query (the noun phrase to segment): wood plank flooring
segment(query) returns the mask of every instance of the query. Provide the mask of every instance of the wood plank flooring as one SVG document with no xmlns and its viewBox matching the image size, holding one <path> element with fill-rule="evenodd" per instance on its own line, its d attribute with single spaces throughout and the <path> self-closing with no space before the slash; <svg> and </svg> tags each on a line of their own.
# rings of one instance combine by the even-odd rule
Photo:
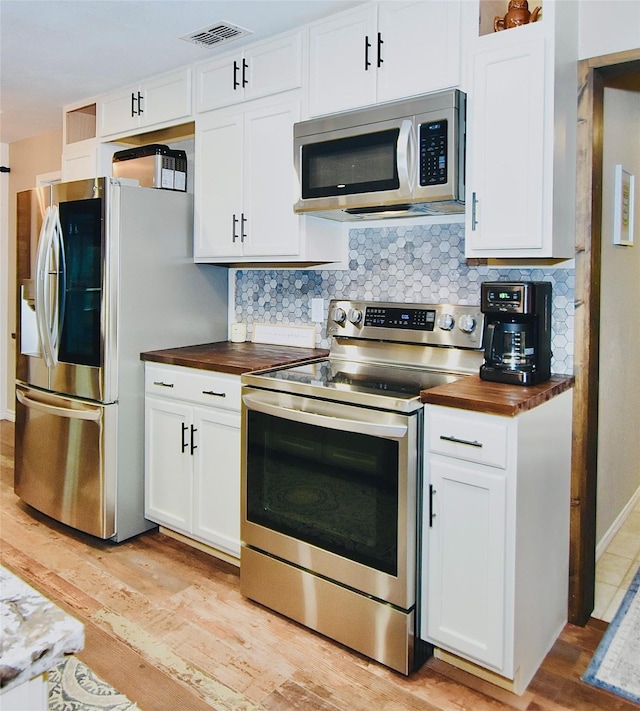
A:
<svg viewBox="0 0 640 711">
<path fill-rule="evenodd" d="M 630 711 L 639 707 L 579 681 L 607 625 L 594 619 L 584 628 L 567 625 L 524 695 L 518 697 L 433 658 L 407 679 L 241 597 L 237 568 L 154 531 L 117 546 L 93 539 L 54 522 L 25 506 L 13 493 L 13 424 L 4 420 L 0 424 L 0 562 L 85 624 L 86 647 L 78 656 L 99 675 L 137 703 L 141 711 L 205 711 L 209 709 L 284 711 L 496 711 L 507 709 L 526 711 L 592 710 Z"/>
</svg>

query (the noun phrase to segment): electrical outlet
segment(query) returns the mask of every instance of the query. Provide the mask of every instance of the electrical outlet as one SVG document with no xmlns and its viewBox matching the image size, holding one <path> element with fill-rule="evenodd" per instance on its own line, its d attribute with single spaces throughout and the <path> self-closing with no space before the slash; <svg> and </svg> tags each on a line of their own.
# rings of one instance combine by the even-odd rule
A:
<svg viewBox="0 0 640 711">
<path fill-rule="evenodd" d="M 324 298 L 311 298 L 311 320 L 314 322 L 323 322 L 325 317 L 324 316 Z"/>
</svg>

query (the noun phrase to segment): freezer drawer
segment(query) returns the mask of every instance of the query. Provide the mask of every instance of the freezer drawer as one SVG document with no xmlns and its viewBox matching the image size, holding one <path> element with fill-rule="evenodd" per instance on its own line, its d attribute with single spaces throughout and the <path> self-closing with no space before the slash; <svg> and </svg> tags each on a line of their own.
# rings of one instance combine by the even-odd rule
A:
<svg viewBox="0 0 640 711">
<path fill-rule="evenodd" d="M 15 493 L 26 503 L 56 520 L 89 534 L 105 539 L 111 538 L 115 533 L 116 467 L 116 436 L 117 404 L 99 405 L 61 396 L 17 384 L 16 389 L 16 428 Z"/>
</svg>

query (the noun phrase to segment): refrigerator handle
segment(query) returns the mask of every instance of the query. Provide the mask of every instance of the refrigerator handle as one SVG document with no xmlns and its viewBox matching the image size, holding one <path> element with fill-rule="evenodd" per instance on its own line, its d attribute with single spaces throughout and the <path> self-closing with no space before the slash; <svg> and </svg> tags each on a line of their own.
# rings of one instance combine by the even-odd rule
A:
<svg viewBox="0 0 640 711">
<path fill-rule="evenodd" d="M 57 364 L 57 356 L 62 327 L 65 302 L 65 261 L 63 237 L 58 207 L 47 207 L 39 239 L 36 268 L 36 318 L 41 346 L 46 365 L 50 368 Z"/>
<path fill-rule="evenodd" d="M 35 298 L 36 325 L 41 348 L 47 368 L 53 365 L 50 348 L 50 339 L 46 319 L 47 308 L 46 303 L 50 277 L 48 273 L 47 262 L 50 252 L 52 233 L 50 226 L 52 218 L 52 209 L 50 205 L 46 209 L 38 240 L 38 247 L 36 261 Z"/>
<path fill-rule="evenodd" d="M 30 398 L 20 390 L 16 388 L 16 396 L 19 402 L 26 407 L 34 409 L 52 415 L 65 417 L 72 419 L 92 420 L 96 421 L 100 420 L 102 413 L 100 407 L 93 407 L 86 405 L 86 409 L 79 410 L 56 406 L 41 402 Z"/>
<path fill-rule="evenodd" d="M 55 279 L 55 288 L 49 292 L 51 298 L 49 319 L 51 339 L 51 352 L 53 364 L 57 364 L 59 348 L 64 318 L 66 299 L 66 261 L 64 240 L 58 206 L 55 206 L 53 215 L 52 236 L 52 253 L 55 258 L 55 269 L 52 275 Z"/>
</svg>

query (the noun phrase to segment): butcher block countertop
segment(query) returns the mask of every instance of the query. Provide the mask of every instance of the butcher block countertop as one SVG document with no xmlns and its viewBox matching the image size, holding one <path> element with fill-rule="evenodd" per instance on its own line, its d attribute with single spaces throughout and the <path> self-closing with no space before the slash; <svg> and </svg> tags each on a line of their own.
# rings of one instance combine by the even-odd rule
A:
<svg viewBox="0 0 640 711">
<path fill-rule="evenodd" d="M 247 342 L 237 343 L 224 341 L 141 353 L 141 360 L 146 361 L 240 375 L 244 373 L 288 365 L 326 357 L 330 351 L 323 349 L 308 348 Z"/>
<path fill-rule="evenodd" d="M 421 392 L 421 400 L 425 403 L 506 416 L 516 416 L 537 406 L 574 386 L 574 376 L 553 375 L 549 381 L 531 386 L 518 386 L 481 380 L 478 375 L 470 375 L 454 382 Z"/>
</svg>

